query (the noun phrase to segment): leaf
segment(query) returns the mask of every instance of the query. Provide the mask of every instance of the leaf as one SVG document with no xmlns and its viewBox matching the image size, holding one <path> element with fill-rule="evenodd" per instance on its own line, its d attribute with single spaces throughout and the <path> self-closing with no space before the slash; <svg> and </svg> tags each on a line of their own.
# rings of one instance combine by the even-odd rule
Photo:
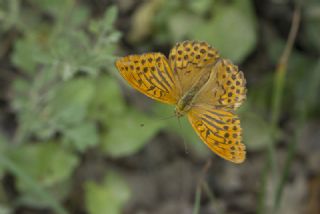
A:
<svg viewBox="0 0 320 214">
<path fill-rule="evenodd" d="M 46 208 L 49 207 L 53 209 L 54 213 L 62 214 L 66 214 L 67 213 L 64 209 L 54 197 L 49 193 L 31 177 L 30 176 L 28 172 L 17 163 L 11 160 L 11 158 L 7 157 L 8 153 L 0 155 L 0 165 L 2 166 L 13 175 L 16 177 L 15 181 L 19 179 L 19 180 L 24 182 L 29 188 L 33 190 L 33 194 L 37 197 L 41 199 L 42 200 L 33 200 L 32 204 L 36 204 L 34 205 L 38 207 L 43 204 L 42 203 L 46 205 Z M 26 196 L 24 195 L 19 194 L 20 198 L 22 198 Z M 20 204 L 18 200 L 15 200 L 16 204 Z"/>
<path fill-rule="evenodd" d="M 70 145 L 80 152 L 83 152 L 90 147 L 97 145 L 99 141 L 98 140 L 98 133 L 95 124 L 88 122 L 84 123 L 81 123 L 75 126 L 68 128 L 64 130 L 64 141 L 65 143 Z"/>
<path fill-rule="evenodd" d="M 102 184 L 97 184 L 91 181 L 85 184 L 85 204 L 89 213 L 92 214 L 104 214 L 106 213 L 111 214 L 120 214 L 122 208 L 127 201 L 130 197 L 131 193 L 129 188 L 127 184 L 123 178 L 119 175 L 111 171 L 109 171 Z"/>
<path fill-rule="evenodd" d="M 124 113 L 126 109 L 124 100 L 119 85 L 116 80 L 106 75 L 103 75 L 95 81 L 95 90 L 94 94 L 95 94 L 94 98 L 91 103 L 89 109 L 89 117 L 93 119 L 101 122 L 106 124 L 110 123 L 109 118 L 113 116 L 119 116 Z"/>
<path fill-rule="evenodd" d="M 200 17 L 195 15 L 188 12 L 180 12 L 173 14 L 169 20 L 168 19 L 168 24 L 169 30 L 172 35 L 172 40 L 175 41 L 179 41 L 184 39 L 190 34 L 192 30 L 189 26 L 196 26 L 200 25 L 204 22 L 203 21 Z"/>
<path fill-rule="evenodd" d="M 4 205 L 0 204 L 0 213 L 3 214 L 8 214 L 13 213 L 13 210 L 8 207 L 8 205 Z"/>
<path fill-rule="evenodd" d="M 241 10 L 232 5 L 230 6 L 220 6 L 215 9 L 215 13 L 212 19 L 200 25 L 194 26 L 191 32 L 191 37 L 194 39 L 202 40 L 206 41 L 218 49 L 221 54 L 226 57 L 229 58 L 235 62 L 239 62 L 243 61 L 246 56 L 250 53 L 255 46 L 257 38 L 255 24 L 255 20 L 251 18 L 253 17 L 253 13 L 250 9 L 250 15 L 246 14 L 244 9 Z"/>
<path fill-rule="evenodd" d="M 47 93 L 41 94 L 37 94 L 31 89 L 29 89 L 32 93 L 25 104 L 22 100 L 18 102 L 14 101 L 15 107 L 20 107 L 19 112 L 19 116 L 20 126 L 18 130 L 19 131 L 18 135 L 22 135 L 22 138 L 32 134 L 38 137 L 39 139 L 48 140 L 55 134 L 59 132 L 63 134 L 65 130 L 77 125 L 85 120 L 89 104 L 93 96 L 94 88 L 93 82 L 88 78 L 78 78 L 55 85 L 51 85 Z M 44 92 L 40 87 L 39 91 Z M 24 104 L 26 108 L 21 108 Z"/>
<path fill-rule="evenodd" d="M 55 36 L 52 42 L 51 46 L 56 47 L 51 50 L 52 56 L 55 60 L 55 63 L 58 63 L 59 67 L 61 67 L 61 71 L 59 71 L 63 79 L 67 80 L 73 77 L 76 73 L 81 71 L 91 73 L 86 69 L 80 69 L 86 66 L 90 69 L 94 69 L 96 67 L 88 66 L 87 62 L 90 52 L 90 48 L 92 48 L 87 35 L 73 26 L 70 26 L 71 30 L 66 31 Z M 97 74 L 97 71 L 93 72 Z"/>
<path fill-rule="evenodd" d="M 34 5 L 39 7 L 43 10 L 52 14 L 53 15 L 58 17 L 63 15 L 62 13 L 74 3 L 72 3 L 73 1 L 71 0 L 31 0 Z"/>
<path fill-rule="evenodd" d="M 63 82 L 60 87 L 56 92 L 54 97 L 49 102 L 45 111 L 47 112 L 48 118 L 50 118 L 51 122 L 55 124 L 58 129 L 62 129 L 69 125 L 77 124 L 83 121 L 87 114 L 88 107 L 92 98 L 94 94 L 94 86 L 93 81 L 88 78 L 77 78 L 69 81 Z"/>
<path fill-rule="evenodd" d="M 319 19 L 320 4 L 318 0 L 309 0 L 311 1 L 307 1 L 304 5 L 303 20 L 303 30 L 301 30 L 302 37 L 301 42 L 303 44 L 309 49 L 310 49 L 318 53 L 320 53 L 320 45 L 319 41 L 320 33 L 320 17 Z"/>
<path fill-rule="evenodd" d="M 9 151 L 9 155 L 13 162 L 25 171 L 40 186 L 49 190 L 58 198 L 65 196 L 68 190 L 65 186 L 73 172 L 74 168 L 78 165 L 78 159 L 75 154 L 62 148 L 59 144 L 52 142 L 48 142 L 46 143 L 39 143 L 22 146 Z M 46 199 L 42 200 L 33 188 L 27 184 L 24 180 L 17 176 L 17 188 L 23 195 L 22 197 L 24 202 L 34 205 L 42 206 L 46 204 Z"/>
<path fill-rule="evenodd" d="M 116 6 L 110 6 L 106 11 L 102 19 L 98 20 L 91 21 L 90 25 L 89 26 L 89 30 L 93 33 L 98 35 L 99 34 L 104 31 L 106 31 L 112 29 L 113 26 L 112 26 L 118 15 L 118 10 Z"/>
<path fill-rule="evenodd" d="M 90 52 L 88 55 L 88 59 L 87 66 L 96 67 L 96 68 L 105 67 L 109 69 L 109 65 L 113 65 L 115 59 L 113 53 L 116 49 L 116 42 L 121 38 L 122 33 L 116 30 L 113 23 L 114 23 L 118 15 L 118 10 L 116 6 L 110 6 L 106 11 L 102 19 L 96 20 L 90 22 L 89 29 L 96 37 L 95 44 L 93 44 L 93 48 L 90 48 Z"/>
<path fill-rule="evenodd" d="M 272 142 L 272 131 L 270 126 L 263 118 L 258 115 L 254 113 L 245 113 L 241 115 L 241 125 L 243 132 L 243 140 L 248 150 L 250 150 L 254 151 L 263 149 L 267 147 L 270 142 Z"/>
<path fill-rule="evenodd" d="M 120 116 L 115 118 L 108 123 L 108 131 L 102 134 L 102 148 L 105 153 L 113 157 L 120 157 L 134 154 L 138 151 L 159 131 L 163 124 L 161 121 L 155 120 L 135 111 L 130 111 Z M 140 125 L 143 124 L 143 126 Z"/>
<path fill-rule="evenodd" d="M 38 181 L 38 184 L 44 186 L 50 186 L 62 181 L 69 179 L 71 174 L 78 163 L 78 159 L 72 152 L 62 149 L 60 145 L 52 142 L 46 143 L 38 143 L 30 145 L 20 147 L 10 151 L 13 160 L 23 168 L 30 173 L 31 176 Z M 19 184 L 18 186 L 22 188 L 29 188 L 23 184 L 18 182 Z"/>
<path fill-rule="evenodd" d="M 42 59 L 49 58 L 48 53 L 46 53 L 42 50 L 41 43 L 37 40 L 36 36 L 38 35 L 29 34 L 24 38 L 20 39 L 15 42 L 14 51 L 12 55 L 11 56 L 11 61 L 18 67 L 28 74 L 32 74 L 36 72 L 36 67 L 41 60 Z"/>
<path fill-rule="evenodd" d="M 192 11 L 197 14 L 202 15 L 209 10 L 212 4 L 212 0 L 198 0 L 196 1 L 190 1 L 188 2 L 188 6 L 190 9 Z"/>
</svg>

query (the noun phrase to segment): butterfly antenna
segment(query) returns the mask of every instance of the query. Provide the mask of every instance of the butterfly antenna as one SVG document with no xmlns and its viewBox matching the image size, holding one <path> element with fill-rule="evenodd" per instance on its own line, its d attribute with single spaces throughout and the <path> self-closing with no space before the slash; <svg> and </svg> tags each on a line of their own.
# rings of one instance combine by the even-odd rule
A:
<svg viewBox="0 0 320 214">
<path fill-rule="evenodd" d="M 159 120 L 165 120 L 170 119 L 176 117 L 176 115 L 175 114 L 165 117 L 157 119 Z"/>
<path fill-rule="evenodd" d="M 188 154 L 189 153 L 188 150 L 184 136 L 182 134 L 183 145 L 184 143 L 185 154 Z M 179 117 L 177 117 L 180 129 L 182 130 L 182 125 Z"/>
<path fill-rule="evenodd" d="M 159 121 L 167 120 L 173 118 L 177 116 L 175 115 L 171 115 L 169 116 L 157 119 Z M 140 123 L 140 127 L 144 127 L 146 125 L 144 123 Z"/>
</svg>

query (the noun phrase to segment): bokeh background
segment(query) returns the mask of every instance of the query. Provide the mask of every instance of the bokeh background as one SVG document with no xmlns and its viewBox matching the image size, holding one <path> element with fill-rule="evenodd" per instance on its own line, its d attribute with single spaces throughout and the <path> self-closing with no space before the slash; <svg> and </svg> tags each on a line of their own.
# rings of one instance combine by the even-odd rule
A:
<svg viewBox="0 0 320 214">
<path fill-rule="evenodd" d="M 320 213 L 320 16 L 320 2 L 316 0 L 301 1 L 281 0 L 116 0 L 0 0 L 0 214 L 19 213 L 142 214 L 206 214 L 279 213 L 283 214 Z M 166 54 L 175 43 L 186 39 L 206 41 L 218 49 L 223 57 L 231 59 L 246 75 L 248 92 L 247 100 L 237 112 L 240 116 L 247 153 L 247 159 L 243 164 L 237 165 L 226 161 L 209 151 L 196 135 L 186 120 L 182 119 L 180 127 L 176 118 L 164 119 L 173 115 L 173 107 L 157 103 L 129 87 L 120 77 L 113 63 L 120 56 L 156 51 Z"/>
</svg>

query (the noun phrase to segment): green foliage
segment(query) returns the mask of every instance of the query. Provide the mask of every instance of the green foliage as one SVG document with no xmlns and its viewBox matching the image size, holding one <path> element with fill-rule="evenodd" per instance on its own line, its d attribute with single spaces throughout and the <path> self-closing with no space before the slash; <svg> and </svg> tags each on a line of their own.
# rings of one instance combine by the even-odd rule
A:
<svg viewBox="0 0 320 214">
<path fill-rule="evenodd" d="M 73 170 L 78 164 L 78 158 L 72 152 L 62 148 L 57 142 L 47 142 L 45 143 L 38 143 L 30 145 L 26 145 L 13 149 L 9 150 L 9 156 L 13 162 L 27 172 L 30 177 L 42 188 L 48 189 L 57 199 L 63 197 L 67 192 L 66 183 L 71 177 Z M 33 187 L 26 183 L 24 179 L 17 177 L 17 188 L 22 195 L 20 200 L 25 203 L 31 204 L 34 206 L 41 206 L 48 205 L 46 200 L 40 196 L 34 191 Z"/>
<path fill-rule="evenodd" d="M 99 137 L 98 132 L 96 126 L 93 122 L 83 122 L 85 123 L 80 123 L 67 129 L 65 132 L 65 136 L 64 143 L 73 147 L 77 150 L 81 152 L 84 152 L 85 150 L 98 144 L 99 140 Z"/>
<path fill-rule="evenodd" d="M 235 62 L 239 62 L 243 61 L 246 56 L 252 51 L 255 46 L 256 40 L 256 33 L 254 19 L 252 19 L 253 13 L 251 8 L 250 1 L 244 0 L 227 6 L 223 5 L 219 6 L 215 6 L 214 10 L 214 14 L 213 18 L 199 25 L 196 25 L 195 28 L 190 30 L 191 37 L 200 40 L 207 41 L 220 51 L 221 54 L 226 57 L 229 58 Z"/>
<path fill-rule="evenodd" d="M 14 27 L 21 32 L 21 36 L 15 40 L 13 51 L 11 55 L 11 62 L 21 73 L 13 80 L 11 88 L 12 98 L 9 103 L 17 117 L 17 128 L 14 134 L 13 143 L 17 146 L 13 149 L 6 149 L 7 145 L 1 141 L 0 155 L 6 153 L 10 156 L 2 162 L 7 164 L 0 164 L 0 176 L 6 170 L 13 173 L 17 179 L 16 187 L 20 194 L 17 203 L 37 207 L 51 207 L 58 213 L 65 213 L 58 202 L 63 200 L 70 190 L 70 178 L 78 164 L 78 157 L 76 152 L 85 152 L 90 148 L 100 148 L 105 155 L 116 157 L 123 157 L 137 152 L 154 136 L 164 124 L 153 120 L 144 114 L 132 109 L 125 104 L 118 81 L 114 77 L 112 71 L 115 58 L 114 52 L 121 34 L 112 26 L 118 14 L 117 8 L 113 6 L 108 8 L 101 18 L 91 19 L 87 8 L 72 1 L 30 0 L 31 7 L 27 7 L 20 13 L 15 12 L 15 8 L 4 13 L 14 13 L 15 18 L 5 19 L 6 29 Z M 119 180 L 117 175 L 109 174 L 102 188 L 88 184 L 88 208 L 93 213 L 106 213 L 110 209 L 118 212 L 129 196 L 125 181 Z M 48 20 L 40 16 L 29 16 L 34 13 L 43 13 L 49 16 Z M 11 8 L 20 6 L 20 1 L 13 1 L 18 5 L 4 5 Z M 111 198 L 110 203 L 105 203 L 104 196 Z M 139 122 L 146 123 L 146 127 L 140 127 Z M 95 202 L 96 192 L 100 198 Z M 124 135 L 124 129 L 129 131 Z"/>
<path fill-rule="evenodd" d="M 241 115 L 241 121 L 243 133 L 243 136 L 244 142 L 248 149 L 253 151 L 256 150 L 260 150 L 265 149 L 268 144 L 271 140 L 271 128 L 269 124 L 260 116 L 254 113 L 249 113 Z M 247 111 L 245 112 L 249 112 L 251 111 Z"/>
<path fill-rule="evenodd" d="M 112 120 L 109 127 L 109 131 L 102 135 L 102 149 L 109 155 L 113 157 L 119 157 L 128 155 L 136 153 L 139 150 L 153 137 L 162 126 L 163 124 L 159 121 L 146 117 L 145 115 L 135 111 L 130 111 L 124 114 L 123 114 L 121 119 L 117 118 Z M 140 126 L 139 122 L 142 124 Z M 125 129 L 125 134 L 123 133 Z"/>
<path fill-rule="evenodd" d="M 20 200 L 15 202 L 20 203 L 32 204 L 35 206 L 43 206 L 45 205 L 50 207 L 57 213 L 61 214 L 65 214 L 66 212 L 62 206 L 57 202 L 56 197 L 52 197 L 52 195 L 46 191 L 44 185 L 39 185 L 37 180 L 30 174 L 33 172 L 28 172 L 28 170 L 24 169 L 22 165 L 19 161 L 20 160 L 28 158 L 24 153 L 18 153 L 13 147 L 12 149 L 6 144 L 2 149 L 2 153 L 0 157 L 0 167 L 14 175 L 16 179 L 20 181 L 23 189 L 24 188 L 31 190 L 26 192 L 20 196 Z M 39 175 L 36 170 L 31 170 L 36 173 L 33 175 Z M 37 160 L 37 162 L 41 162 L 43 160 Z M 29 166 L 29 169 L 34 167 L 33 166 Z M 52 167 L 56 170 L 58 167 Z M 64 176 L 55 176 L 58 178 Z M 64 173 L 60 173 L 60 175 L 66 174 Z M 41 177 L 39 177 L 41 181 Z M 20 159 L 17 161 L 15 160 Z M 59 173 L 55 174 L 58 175 Z"/>
<path fill-rule="evenodd" d="M 15 8 L 20 7 L 20 1 L 14 1 L 4 4 L 4 8 L 9 7 L 10 11 L 0 10 L 6 29 L 14 26 L 23 33 L 15 42 L 13 51 L 11 55 L 11 62 L 21 73 L 12 83 L 12 90 L 13 96 L 10 103 L 17 116 L 18 125 L 13 140 L 17 145 L 14 149 L 6 149 L 6 143 L 1 141 L 1 155 L 7 153 L 9 159 L 4 159 L 0 167 L 0 173 L 3 174 L 3 169 L 13 173 L 16 177 L 16 186 L 21 196 L 17 202 L 31 206 L 40 207 L 50 206 L 58 213 L 64 213 L 63 209 L 54 200 L 61 201 L 70 191 L 69 183 L 72 175 L 78 164 L 78 157 L 75 151 L 84 152 L 100 143 L 102 148 L 106 148 L 106 154 L 115 154 L 120 157 L 125 155 L 129 155 L 141 148 L 161 127 L 160 123 L 154 123 L 143 132 L 139 126 L 135 129 L 129 126 L 143 114 L 136 112 L 130 113 L 124 102 L 116 79 L 100 71 L 104 70 L 111 71 L 115 57 L 113 53 L 121 34 L 112 26 L 117 16 L 117 8 L 113 6 L 108 8 L 101 18 L 91 19 L 87 8 L 77 4 L 73 1 L 30 0 L 31 7 L 26 7 L 21 13 L 17 13 Z M 119 189 L 126 188 L 125 181 L 113 181 L 114 177 L 107 177 L 105 189 L 99 189 L 101 195 L 107 195 L 116 191 L 109 186 L 115 184 Z M 116 139 L 120 136 L 117 130 L 123 130 L 123 124 L 127 124 L 127 128 L 134 131 L 128 138 Z M 116 209 L 119 209 L 129 196 L 127 192 L 124 196 L 119 196 Z M 28 16 L 34 13 L 44 13 L 51 17 L 49 21 L 40 16 Z M 5 13 L 13 13 L 12 17 L 6 17 Z M 144 120 L 150 122 L 149 118 L 143 116 Z M 101 122 L 102 130 L 97 129 Z M 104 200 L 103 206 L 108 205 Z M 105 213 L 102 208 L 100 212 Z"/>
<path fill-rule="evenodd" d="M 119 37 L 119 33 L 113 29 L 112 24 L 117 14 L 116 7 L 111 7 L 101 20 L 94 20 L 87 24 L 92 35 L 87 34 L 82 27 L 88 19 L 88 11 L 81 7 L 71 10 L 73 3 L 67 1 L 65 5 L 50 1 L 34 1 L 42 8 L 58 18 L 53 26 L 43 23 L 33 30 L 26 31 L 26 36 L 17 41 L 11 61 L 29 75 L 33 75 L 32 79 L 18 79 L 14 82 L 16 98 L 12 103 L 13 108 L 18 112 L 19 126 L 16 140 L 20 142 L 34 135 L 43 140 L 49 140 L 57 133 L 62 133 L 63 141 L 68 142 L 80 151 L 84 151 L 87 147 L 99 143 L 95 123 L 86 119 L 88 107 L 94 96 L 94 81 L 91 77 L 75 78 L 78 73 L 87 73 L 94 76 L 99 75 L 99 69 L 108 64 L 113 56 L 114 44 Z M 94 36 L 94 41 L 89 37 Z"/>
<path fill-rule="evenodd" d="M 89 117 L 106 125 L 111 124 L 111 118 L 117 119 L 127 111 L 124 99 L 122 95 L 120 87 L 118 82 L 106 75 L 101 75 L 100 78 L 95 80 L 94 88 L 95 87 L 94 91 L 95 97 L 90 104 L 89 111 Z"/>
<path fill-rule="evenodd" d="M 156 41 L 165 42 L 169 42 L 173 44 L 179 41 L 187 39 L 194 40 L 202 40 L 209 43 L 219 50 L 222 55 L 236 62 L 241 62 L 250 54 L 255 47 L 257 38 L 256 31 L 256 26 L 254 12 L 252 8 L 252 1 L 248 0 L 238 1 L 231 1 L 228 3 L 221 1 L 204 0 L 198 1 L 164 1 L 154 0 L 141 6 L 140 10 L 137 10 L 133 20 L 133 29 L 128 38 L 134 38 L 134 41 L 143 41 L 143 39 L 153 32 Z"/>
<path fill-rule="evenodd" d="M 0 2 L 0 31 L 3 30 L 5 31 L 18 24 L 19 18 L 20 2 L 19 0 L 5 0 Z"/>
<path fill-rule="evenodd" d="M 14 188 L 18 193 L 11 202 L 4 196 L 8 190 L 0 187 L 0 213 L 15 213 L 14 206 L 25 205 L 32 208 L 50 208 L 55 213 L 67 213 L 61 204 L 69 197 L 75 173 L 82 170 L 82 164 L 92 152 L 107 161 L 129 156 L 138 152 L 163 129 L 168 132 L 179 134 L 183 140 L 190 143 L 201 156 L 212 155 L 195 133 L 186 118 L 181 118 L 181 126 L 175 117 L 164 121 L 163 118 L 174 115 L 172 106 L 157 104 L 151 109 L 156 117 L 139 111 L 133 106 L 128 105 L 124 98 L 129 89 L 122 91 L 118 80 L 119 74 L 114 72 L 115 51 L 119 51 L 119 40 L 122 33 L 115 29 L 114 24 L 118 17 L 118 8 L 109 5 L 103 15 L 89 9 L 92 3 L 70 0 L 2 0 L 0 4 L 0 38 L 6 38 L 0 44 L 1 69 L 0 82 L 6 85 L 0 92 L 0 121 L 6 121 L 14 115 L 11 125 L 1 124 L 0 137 L 0 179 L 8 173 L 14 177 Z M 317 57 L 320 49 L 319 42 L 319 2 L 315 0 L 307 1 L 302 4 L 303 27 L 299 35 L 298 48 L 294 47 L 289 62 L 287 71 L 274 75 L 271 65 L 276 65 L 285 46 L 286 37 L 275 30 L 274 20 L 264 16 L 258 30 L 264 34 L 259 40 L 259 50 L 257 46 L 257 19 L 253 7 L 253 1 L 247 0 L 238 1 L 208 0 L 152 0 L 134 4 L 132 18 L 130 9 L 119 12 L 126 14 L 117 21 L 122 30 L 130 24 L 130 31 L 124 35 L 129 48 L 136 48 L 132 52 L 149 52 L 154 48 L 167 49 L 175 43 L 186 39 L 206 41 L 218 49 L 222 56 L 230 59 L 241 66 L 248 80 L 248 99 L 239 111 L 245 143 L 249 152 L 262 151 L 269 148 L 270 159 L 274 162 L 274 148 L 279 140 L 290 145 L 287 159 L 283 170 L 277 173 L 283 173 L 277 188 L 276 204 L 280 203 L 282 189 L 287 177 L 295 148 L 295 140 L 292 144 L 285 129 L 293 129 L 295 138 L 299 135 L 301 128 L 306 122 L 319 116 L 320 62 Z M 106 177 L 101 184 L 84 180 L 84 194 L 85 205 L 89 213 L 120 213 L 124 205 L 132 195 L 125 180 L 110 169 L 106 169 Z M 255 50 L 262 55 L 263 60 L 269 67 L 263 70 L 254 69 L 247 65 L 240 65 Z M 195 212 L 201 212 L 199 191 L 196 191 Z M 275 170 L 268 172 L 267 164 L 262 185 L 267 186 L 267 176 L 275 174 Z M 260 68 L 259 61 L 252 64 Z M 9 70 L 9 78 L 3 75 Z M 285 24 L 285 19 L 279 25 Z"/>
<path fill-rule="evenodd" d="M 302 41 L 306 46 L 319 54 L 320 49 L 320 45 L 319 41 L 320 31 L 319 27 L 320 23 L 320 19 L 319 15 L 320 5 L 319 1 L 315 0 L 310 0 L 304 4 L 304 12 L 303 17 L 305 20 L 305 24 L 303 34 L 303 41 Z"/>
<path fill-rule="evenodd" d="M 91 104 L 89 117 L 99 122 L 102 131 L 101 134 L 101 149 L 108 155 L 115 157 L 121 157 L 136 153 L 139 150 L 154 136 L 163 125 L 162 121 L 157 121 L 137 111 L 130 109 L 125 105 L 118 83 L 109 77 L 107 76 L 103 76 L 97 80 L 95 86 L 95 98 Z M 141 128 L 140 124 L 145 124 L 145 126 Z"/>
<path fill-rule="evenodd" d="M 102 184 L 97 184 L 91 181 L 86 183 L 85 188 L 85 204 L 89 213 L 92 214 L 106 214 L 104 213 L 113 214 L 120 214 L 122 208 L 124 204 L 129 198 L 131 194 L 130 190 L 125 181 L 121 176 L 114 172 L 109 171 Z"/>
</svg>

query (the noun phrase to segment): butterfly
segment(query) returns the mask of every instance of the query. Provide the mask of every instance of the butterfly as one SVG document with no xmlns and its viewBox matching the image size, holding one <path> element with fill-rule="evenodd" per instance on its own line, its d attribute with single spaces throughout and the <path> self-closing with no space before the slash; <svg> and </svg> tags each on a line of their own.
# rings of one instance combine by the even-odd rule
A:
<svg viewBox="0 0 320 214">
<path fill-rule="evenodd" d="M 242 163 L 245 159 L 246 153 L 245 146 L 242 142 L 242 132 L 239 118 L 234 112 L 242 103 L 246 97 L 246 81 L 242 72 L 229 60 L 221 58 L 217 50 L 205 42 L 197 41 L 185 41 L 176 44 L 171 50 L 168 58 L 161 53 L 148 53 L 140 55 L 130 55 L 118 59 L 115 64 L 121 75 L 132 87 L 151 98 L 164 103 L 175 105 L 175 115 L 179 117 L 187 115 L 189 121 L 199 137 L 214 153 L 227 160 L 236 163 Z"/>
</svg>

